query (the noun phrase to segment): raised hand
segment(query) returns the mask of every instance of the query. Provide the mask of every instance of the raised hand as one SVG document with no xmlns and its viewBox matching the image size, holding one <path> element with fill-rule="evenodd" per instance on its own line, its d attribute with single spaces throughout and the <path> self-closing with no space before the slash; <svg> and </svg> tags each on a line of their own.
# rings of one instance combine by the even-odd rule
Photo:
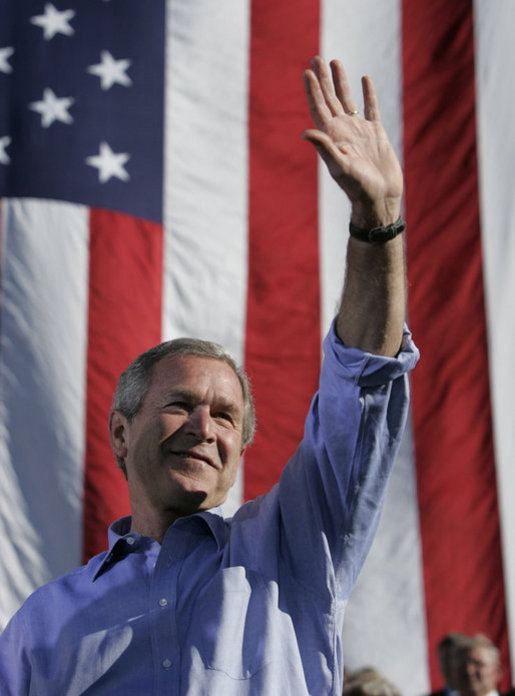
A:
<svg viewBox="0 0 515 696">
<path fill-rule="evenodd" d="M 359 116 L 342 64 L 336 60 L 331 61 L 329 70 L 323 59 L 316 57 L 312 59 L 312 69 L 304 71 L 303 78 L 309 107 L 316 129 L 307 129 L 302 136 L 314 145 L 326 164 L 331 175 L 348 196 L 352 205 L 352 221 L 356 226 L 364 228 L 388 225 L 399 218 L 403 183 L 402 173 L 398 160 L 381 123 L 378 102 L 374 84 L 369 77 L 362 77 L 362 86 L 364 102 L 364 119 Z"/>
</svg>

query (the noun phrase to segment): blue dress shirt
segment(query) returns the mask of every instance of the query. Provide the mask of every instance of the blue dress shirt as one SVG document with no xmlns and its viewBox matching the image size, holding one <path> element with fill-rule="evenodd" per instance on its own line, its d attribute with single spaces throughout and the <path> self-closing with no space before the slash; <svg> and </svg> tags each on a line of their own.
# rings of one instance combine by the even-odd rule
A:
<svg viewBox="0 0 515 696">
<path fill-rule="evenodd" d="M 130 517 L 115 522 L 109 529 L 109 549 L 82 567 L 37 590 L 12 619 L 0 639 L 0 693 L 4 696 L 143 696 L 180 695 L 196 696 L 291 695 L 341 695 L 343 674 L 342 629 L 346 601 L 372 541 L 380 513 L 389 471 L 399 442 L 407 410 L 407 373 L 419 356 L 407 332 L 398 358 L 377 357 L 342 345 L 332 328 L 324 344 L 325 356 L 319 387 L 307 418 L 303 440 L 282 473 L 280 482 L 267 494 L 242 506 L 233 519 L 224 519 L 217 508 L 178 519 L 167 531 L 162 543 L 130 531 Z"/>
</svg>

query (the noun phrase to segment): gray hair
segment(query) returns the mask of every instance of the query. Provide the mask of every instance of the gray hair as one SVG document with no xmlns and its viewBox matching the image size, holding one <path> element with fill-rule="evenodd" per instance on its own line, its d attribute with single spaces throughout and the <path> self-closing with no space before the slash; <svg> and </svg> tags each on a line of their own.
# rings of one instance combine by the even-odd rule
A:
<svg viewBox="0 0 515 696">
<path fill-rule="evenodd" d="M 227 363 L 237 377 L 242 388 L 244 407 L 242 429 L 242 447 L 249 445 L 253 440 L 256 424 L 255 413 L 249 379 L 243 369 L 237 366 L 231 355 L 219 344 L 213 342 L 192 338 L 178 338 L 157 345 L 139 355 L 121 374 L 113 399 L 112 409 L 121 412 L 130 423 L 141 408 L 144 399 L 150 387 L 154 367 L 159 361 L 168 356 L 192 356 L 212 358 Z M 117 462 L 125 476 L 127 475 L 124 459 L 116 455 Z"/>
<path fill-rule="evenodd" d="M 470 650 L 476 648 L 484 648 L 488 650 L 491 656 L 492 660 L 492 665 L 496 666 L 500 666 L 500 652 L 497 646 L 484 634 L 479 633 L 471 637 L 471 643 L 468 648 Z"/>
</svg>

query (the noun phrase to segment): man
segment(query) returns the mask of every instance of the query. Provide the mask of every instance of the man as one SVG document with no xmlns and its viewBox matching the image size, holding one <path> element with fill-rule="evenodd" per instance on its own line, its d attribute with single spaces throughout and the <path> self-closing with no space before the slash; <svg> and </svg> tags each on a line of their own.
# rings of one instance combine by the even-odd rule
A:
<svg viewBox="0 0 515 696">
<path fill-rule="evenodd" d="M 481 634 L 477 634 L 470 639 L 469 645 L 462 647 L 458 654 L 457 683 L 457 688 L 461 696 L 499 696 L 498 685 L 502 676 L 502 670 L 500 662 L 499 650 L 487 637 Z M 512 694 L 513 690 L 508 693 Z"/>
<path fill-rule="evenodd" d="M 450 696 L 459 692 L 459 678 L 460 656 L 472 643 L 472 638 L 465 634 L 457 632 L 451 632 L 443 637 L 438 645 L 438 659 L 441 673 L 445 681 L 444 688 L 434 693 L 430 696 Z"/>
<path fill-rule="evenodd" d="M 407 409 L 407 371 L 416 363 L 417 353 L 403 327 L 406 304 L 403 231 L 399 218 L 403 179 L 399 164 L 382 128 L 374 86 L 369 78 L 363 78 L 364 118 L 359 116 L 340 62 L 331 63 L 331 72 L 319 57 L 303 77 L 315 128 L 303 135 L 314 144 L 352 204 L 351 237 L 341 307 L 325 344 L 325 358 L 318 391 L 307 418 L 303 441 L 283 472 L 280 483 L 266 495 L 243 506 L 232 520 L 224 520 L 218 507 L 225 499 L 252 433 L 252 408 L 246 382 L 221 347 L 185 339 L 158 347 L 137 359 L 121 379 L 109 423 L 112 448 L 127 476 L 132 515 L 111 525 L 109 551 L 94 558 L 86 566 L 36 591 L 13 619 L 0 640 L 0 693 L 5 694 L 145 694 L 224 694 L 342 694 L 342 626 L 345 604 L 372 540 L 381 509 L 388 473 L 399 441 Z"/>
</svg>

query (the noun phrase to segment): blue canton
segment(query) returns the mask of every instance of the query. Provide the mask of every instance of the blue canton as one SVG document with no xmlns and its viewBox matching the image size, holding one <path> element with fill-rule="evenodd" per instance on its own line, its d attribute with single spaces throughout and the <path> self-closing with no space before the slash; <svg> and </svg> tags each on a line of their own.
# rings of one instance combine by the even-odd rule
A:
<svg viewBox="0 0 515 696">
<path fill-rule="evenodd" d="M 157 222 L 162 222 L 164 123 L 165 4 L 162 0 L 56 0 L 56 4 L 39 0 L 2 0 L 0 7 L 0 196 L 54 199 L 114 210 Z"/>
</svg>

